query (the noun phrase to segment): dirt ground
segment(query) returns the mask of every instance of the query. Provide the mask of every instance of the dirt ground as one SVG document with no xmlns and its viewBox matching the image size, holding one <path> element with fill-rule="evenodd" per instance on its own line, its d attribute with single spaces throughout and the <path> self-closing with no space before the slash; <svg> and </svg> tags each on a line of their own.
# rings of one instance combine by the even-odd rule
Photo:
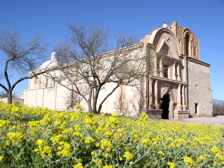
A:
<svg viewBox="0 0 224 168">
<path fill-rule="evenodd" d="M 174 119 L 170 121 L 175 121 L 185 123 L 196 124 L 200 123 L 206 125 L 220 126 L 224 126 L 224 116 L 217 116 L 213 117 L 199 117 L 195 118 L 183 119 L 176 120 Z"/>
</svg>

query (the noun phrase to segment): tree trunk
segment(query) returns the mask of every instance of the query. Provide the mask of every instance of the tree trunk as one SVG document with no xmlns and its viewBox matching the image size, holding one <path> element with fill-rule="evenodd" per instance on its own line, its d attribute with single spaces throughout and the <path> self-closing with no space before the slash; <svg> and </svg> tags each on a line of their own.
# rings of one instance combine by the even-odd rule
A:
<svg viewBox="0 0 224 168">
<path fill-rule="evenodd" d="M 96 114 L 97 114 L 97 99 L 95 94 L 93 97 L 93 111 L 92 112 Z"/>
<path fill-rule="evenodd" d="M 97 109 L 97 105 L 100 89 L 101 91 L 101 87 L 98 87 L 97 89 L 96 87 L 96 91 L 94 95 L 93 96 L 93 113 L 97 114 L 101 114 L 100 113 L 99 109 Z"/>
<path fill-rule="evenodd" d="M 12 104 L 12 93 L 13 92 L 9 91 L 8 91 L 7 95 L 8 93 L 7 102 L 8 104 Z"/>
<path fill-rule="evenodd" d="M 98 113 L 100 114 L 101 113 L 102 105 L 101 103 L 98 108 Z"/>
<path fill-rule="evenodd" d="M 91 99 L 89 99 L 87 103 L 88 107 L 88 112 L 92 112 L 91 101 Z"/>
</svg>

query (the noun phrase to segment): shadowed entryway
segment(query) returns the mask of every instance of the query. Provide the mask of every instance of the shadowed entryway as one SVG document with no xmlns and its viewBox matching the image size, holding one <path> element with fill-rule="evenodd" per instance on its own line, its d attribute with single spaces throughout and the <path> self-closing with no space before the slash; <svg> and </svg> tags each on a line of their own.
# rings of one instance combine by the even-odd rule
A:
<svg viewBox="0 0 224 168">
<path fill-rule="evenodd" d="M 163 103 L 162 101 L 161 108 L 159 108 L 163 110 L 162 113 L 162 119 L 169 119 L 169 108 L 170 96 L 168 93 L 164 95 L 162 99 Z"/>
</svg>

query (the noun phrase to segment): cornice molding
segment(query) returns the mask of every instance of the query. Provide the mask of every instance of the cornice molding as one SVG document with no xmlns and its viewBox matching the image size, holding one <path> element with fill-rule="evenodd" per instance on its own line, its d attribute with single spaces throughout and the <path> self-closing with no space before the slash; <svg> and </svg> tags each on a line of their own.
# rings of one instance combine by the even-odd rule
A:
<svg viewBox="0 0 224 168">
<path fill-rule="evenodd" d="M 188 61 L 196 63 L 207 67 L 210 67 L 210 64 L 203 62 L 199 60 L 195 59 L 191 57 L 188 57 Z"/>
</svg>

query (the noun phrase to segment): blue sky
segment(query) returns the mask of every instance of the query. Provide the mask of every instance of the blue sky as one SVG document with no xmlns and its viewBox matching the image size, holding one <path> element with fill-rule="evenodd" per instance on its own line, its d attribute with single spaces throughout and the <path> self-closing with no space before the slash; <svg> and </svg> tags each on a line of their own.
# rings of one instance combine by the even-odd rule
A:
<svg viewBox="0 0 224 168">
<path fill-rule="evenodd" d="M 224 56 L 223 52 L 224 26 L 224 0 L 0 0 L 0 29 L 7 27 L 15 29 L 22 33 L 24 39 L 29 39 L 37 35 L 42 35 L 45 42 L 51 42 L 46 60 L 50 59 L 50 54 L 52 51 L 54 46 L 64 39 L 68 32 L 68 28 L 67 23 L 80 22 L 90 26 L 97 25 L 102 25 L 110 30 L 110 32 L 125 32 L 127 31 L 137 35 L 140 39 L 151 32 L 154 28 L 161 27 L 164 19 L 170 26 L 174 20 L 177 21 L 180 26 L 190 28 L 197 36 L 200 42 L 200 51 L 201 61 L 211 64 L 211 88 L 213 91 L 213 98 L 224 100 Z M 28 87 L 28 81 L 24 81 L 15 88 L 15 91 L 18 96 Z"/>
</svg>

